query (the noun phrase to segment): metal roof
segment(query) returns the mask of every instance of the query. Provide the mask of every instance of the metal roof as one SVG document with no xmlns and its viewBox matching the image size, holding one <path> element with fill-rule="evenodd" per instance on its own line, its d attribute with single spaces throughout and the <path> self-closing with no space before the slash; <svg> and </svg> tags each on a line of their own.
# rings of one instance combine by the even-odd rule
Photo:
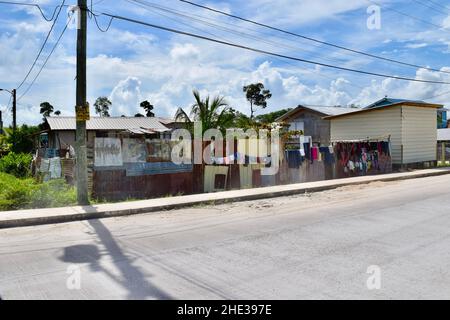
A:
<svg viewBox="0 0 450 320">
<path fill-rule="evenodd" d="M 381 110 L 389 107 L 400 106 L 423 107 L 430 108 L 439 109 L 443 107 L 443 105 L 437 104 L 428 103 L 420 101 L 411 100 L 391 99 L 392 101 L 384 103 L 380 101 L 384 100 L 383 99 L 377 102 L 381 102 L 379 104 L 375 103 L 364 108 L 358 109 L 354 109 L 354 111 L 349 113 L 326 116 L 325 119 L 332 119 L 344 116 L 362 113 L 363 112 L 371 112 L 375 110 Z"/>
<path fill-rule="evenodd" d="M 398 99 L 385 97 L 385 98 L 379 100 L 373 103 L 368 106 L 363 108 L 364 109 L 370 109 L 380 107 L 382 107 L 395 104 L 406 103 L 426 104 L 427 103 L 421 100 L 420 100 Z"/>
<path fill-rule="evenodd" d="M 438 131 L 437 140 L 440 141 L 450 141 L 450 128 L 446 128 L 448 129 L 440 129 L 436 130 Z"/>
<path fill-rule="evenodd" d="M 278 121 L 282 121 L 290 117 L 290 116 L 303 109 L 308 109 L 319 113 L 324 115 L 325 116 L 330 116 L 344 114 L 360 110 L 360 108 L 341 107 L 339 106 L 328 106 L 306 105 L 299 105 L 298 107 L 291 110 L 275 120 Z"/>
<path fill-rule="evenodd" d="M 125 130 L 148 129 L 158 132 L 171 131 L 156 118 L 148 117 L 91 117 L 91 119 L 86 122 L 87 130 Z M 46 117 L 47 122 L 49 125 L 51 130 L 76 130 L 76 117 Z"/>
</svg>

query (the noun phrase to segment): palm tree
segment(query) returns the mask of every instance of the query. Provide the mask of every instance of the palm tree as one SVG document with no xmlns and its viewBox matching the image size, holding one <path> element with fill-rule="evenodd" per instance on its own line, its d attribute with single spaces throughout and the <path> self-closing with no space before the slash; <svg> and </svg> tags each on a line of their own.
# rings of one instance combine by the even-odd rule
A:
<svg viewBox="0 0 450 320">
<path fill-rule="evenodd" d="M 228 125 L 228 120 L 225 116 L 229 108 L 227 103 L 223 97 L 218 96 L 214 97 L 212 101 L 210 101 L 210 97 L 208 96 L 203 100 L 197 90 L 193 90 L 193 94 L 196 101 L 194 105 L 192 106 L 191 113 L 195 121 L 198 121 L 202 123 L 202 129 L 203 133 L 209 129 L 215 128 L 219 129 L 223 129 Z"/>
</svg>

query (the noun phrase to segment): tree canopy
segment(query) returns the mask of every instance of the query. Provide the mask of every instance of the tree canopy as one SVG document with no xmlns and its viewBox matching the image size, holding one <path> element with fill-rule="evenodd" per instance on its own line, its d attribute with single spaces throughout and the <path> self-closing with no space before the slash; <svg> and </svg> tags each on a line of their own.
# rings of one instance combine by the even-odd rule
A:
<svg viewBox="0 0 450 320">
<path fill-rule="evenodd" d="M 140 107 L 144 109 L 147 117 L 153 117 L 156 115 L 152 112 L 154 108 L 154 106 L 148 101 L 146 100 L 140 103 Z"/>
<path fill-rule="evenodd" d="M 94 104 L 96 114 L 97 114 L 101 117 L 110 117 L 110 115 L 109 111 L 112 104 L 112 103 L 107 97 L 103 96 L 98 98 L 97 99 Z"/>
<path fill-rule="evenodd" d="M 250 106 L 251 112 L 250 118 L 253 119 L 255 110 L 254 111 L 254 106 L 258 106 L 262 108 L 263 109 L 267 107 L 267 100 L 271 98 L 272 96 L 270 90 L 265 89 L 264 85 L 261 83 L 254 83 L 256 84 L 251 84 L 243 87 L 243 91 L 244 91 L 246 95 L 246 99 L 250 102 Z"/>
</svg>

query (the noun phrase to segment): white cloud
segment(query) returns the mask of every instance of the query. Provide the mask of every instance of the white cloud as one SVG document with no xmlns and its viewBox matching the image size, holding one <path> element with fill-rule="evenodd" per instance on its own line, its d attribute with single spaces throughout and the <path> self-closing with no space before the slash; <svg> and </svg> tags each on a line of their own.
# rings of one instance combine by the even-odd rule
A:
<svg viewBox="0 0 450 320">
<path fill-rule="evenodd" d="M 112 115 L 119 116 L 123 114 L 126 115 L 133 115 L 139 111 L 139 105 L 142 100 L 140 88 L 141 82 L 138 78 L 134 77 L 129 77 L 124 80 L 121 80 L 114 88 L 111 93 L 109 98 L 112 102 L 111 113 Z"/>
</svg>

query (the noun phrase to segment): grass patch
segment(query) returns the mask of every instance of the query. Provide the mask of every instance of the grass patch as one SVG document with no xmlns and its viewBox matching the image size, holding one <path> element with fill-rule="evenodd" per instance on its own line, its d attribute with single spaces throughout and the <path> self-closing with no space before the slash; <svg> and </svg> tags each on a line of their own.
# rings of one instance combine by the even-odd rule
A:
<svg viewBox="0 0 450 320">
<path fill-rule="evenodd" d="M 10 174 L 0 172 L 0 210 L 4 211 L 9 210 L 44 208 L 59 207 L 75 205 L 76 203 L 76 191 L 74 187 L 68 185 L 63 179 L 53 180 L 48 182 L 40 183 L 31 178 L 18 178 Z"/>
</svg>

